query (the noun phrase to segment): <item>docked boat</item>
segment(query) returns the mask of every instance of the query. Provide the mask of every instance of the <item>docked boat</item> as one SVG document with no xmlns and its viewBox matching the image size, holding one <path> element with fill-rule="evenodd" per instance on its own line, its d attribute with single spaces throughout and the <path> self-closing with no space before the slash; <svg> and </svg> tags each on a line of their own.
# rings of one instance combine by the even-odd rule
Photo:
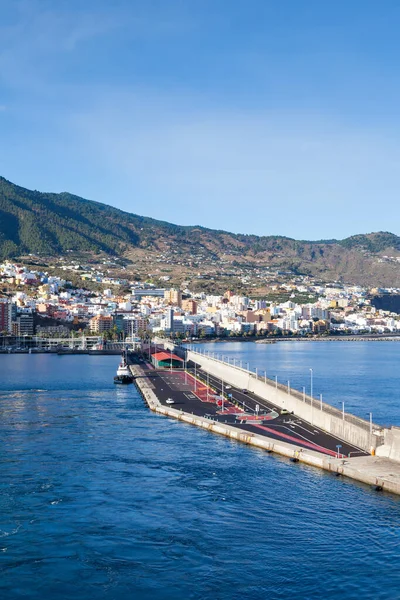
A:
<svg viewBox="0 0 400 600">
<path fill-rule="evenodd" d="M 122 356 L 121 361 L 118 367 L 117 372 L 117 376 L 127 376 L 132 377 L 130 370 L 128 366 L 125 353 L 123 353 Z"/>
<path fill-rule="evenodd" d="M 128 366 L 126 357 L 126 353 L 123 353 L 122 356 L 121 361 L 118 367 L 116 377 L 114 377 L 114 384 L 128 384 L 133 382 L 133 377 L 131 372 Z"/>
</svg>

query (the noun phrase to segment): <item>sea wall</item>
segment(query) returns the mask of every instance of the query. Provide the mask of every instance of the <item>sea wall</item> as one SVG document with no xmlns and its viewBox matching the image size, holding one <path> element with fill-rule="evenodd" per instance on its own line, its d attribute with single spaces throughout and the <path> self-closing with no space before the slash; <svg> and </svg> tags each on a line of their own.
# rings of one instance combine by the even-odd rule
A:
<svg viewBox="0 0 400 600">
<path fill-rule="evenodd" d="M 187 358 L 199 365 L 210 374 L 223 379 L 228 383 L 240 388 L 246 389 L 269 401 L 282 409 L 286 409 L 310 423 L 339 438 L 367 451 L 376 448 L 381 438 L 371 433 L 369 423 L 352 415 L 345 414 L 344 419 L 341 412 L 322 402 L 322 411 L 319 400 L 305 397 L 295 390 L 291 390 L 285 386 L 276 386 L 275 382 L 267 379 L 267 383 L 260 378 L 246 370 L 220 361 L 197 352 L 187 351 Z"/>
<path fill-rule="evenodd" d="M 379 456 L 389 458 L 392 460 L 400 462 L 400 427 L 392 427 L 384 430 L 384 444 L 380 446 L 377 450 L 376 454 Z"/>
<path fill-rule="evenodd" d="M 398 476 L 391 473 L 397 467 L 390 464 L 378 463 L 387 459 L 370 456 L 360 458 L 344 459 L 338 459 L 328 456 L 287 443 L 244 431 L 238 428 L 210 420 L 162 405 L 150 385 L 145 374 L 140 367 L 132 366 L 131 371 L 135 378 L 135 383 L 151 410 L 157 413 L 201 428 L 213 433 L 218 434 L 248 445 L 289 458 L 293 461 L 319 468 L 337 475 L 342 475 L 366 484 L 400 495 L 400 484 Z"/>
</svg>

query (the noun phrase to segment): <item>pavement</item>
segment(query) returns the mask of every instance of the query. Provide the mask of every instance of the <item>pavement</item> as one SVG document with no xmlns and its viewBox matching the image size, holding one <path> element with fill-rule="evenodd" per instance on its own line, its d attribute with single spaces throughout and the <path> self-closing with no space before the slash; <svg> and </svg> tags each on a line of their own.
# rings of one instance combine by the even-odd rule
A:
<svg viewBox="0 0 400 600">
<path fill-rule="evenodd" d="M 266 400 L 254 394 L 227 384 L 216 377 L 208 374 L 203 370 L 197 369 L 195 379 L 193 367 L 190 373 L 180 370 L 154 369 L 148 362 L 140 361 L 139 364 L 144 373 L 148 386 L 153 390 L 161 404 L 192 414 L 216 421 L 273 439 L 289 443 L 327 455 L 340 458 L 369 456 L 367 452 L 333 436 L 294 415 L 282 410 Z"/>
</svg>

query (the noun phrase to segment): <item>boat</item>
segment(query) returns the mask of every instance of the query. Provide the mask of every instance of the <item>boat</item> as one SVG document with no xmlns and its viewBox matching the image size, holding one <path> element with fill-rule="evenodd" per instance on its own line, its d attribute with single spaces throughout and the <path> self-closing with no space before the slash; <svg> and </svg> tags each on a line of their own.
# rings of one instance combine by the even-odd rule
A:
<svg viewBox="0 0 400 600">
<path fill-rule="evenodd" d="M 114 384 L 120 384 L 124 385 L 133 383 L 133 379 L 132 375 L 118 375 L 114 377 Z"/>
<path fill-rule="evenodd" d="M 118 367 L 116 376 L 114 378 L 114 384 L 127 384 L 132 383 L 134 379 L 127 363 L 126 352 L 123 351 L 121 361 Z"/>
<path fill-rule="evenodd" d="M 127 376 L 132 378 L 132 375 L 127 363 L 125 351 L 122 355 L 121 361 L 118 367 L 117 372 L 117 376 Z"/>
</svg>

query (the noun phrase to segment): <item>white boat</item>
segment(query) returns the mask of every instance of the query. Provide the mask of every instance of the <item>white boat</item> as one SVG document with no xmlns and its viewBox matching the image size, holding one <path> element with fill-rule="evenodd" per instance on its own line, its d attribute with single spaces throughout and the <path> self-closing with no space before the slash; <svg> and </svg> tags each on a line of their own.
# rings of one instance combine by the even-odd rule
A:
<svg viewBox="0 0 400 600">
<path fill-rule="evenodd" d="M 127 364 L 125 353 L 124 355 L 123 353 L 122 358 L 117 370 L 117 377 L 121 377 L 125 376 L 132 377 L 131 371 L 130 370 Z"/>
</svg>

